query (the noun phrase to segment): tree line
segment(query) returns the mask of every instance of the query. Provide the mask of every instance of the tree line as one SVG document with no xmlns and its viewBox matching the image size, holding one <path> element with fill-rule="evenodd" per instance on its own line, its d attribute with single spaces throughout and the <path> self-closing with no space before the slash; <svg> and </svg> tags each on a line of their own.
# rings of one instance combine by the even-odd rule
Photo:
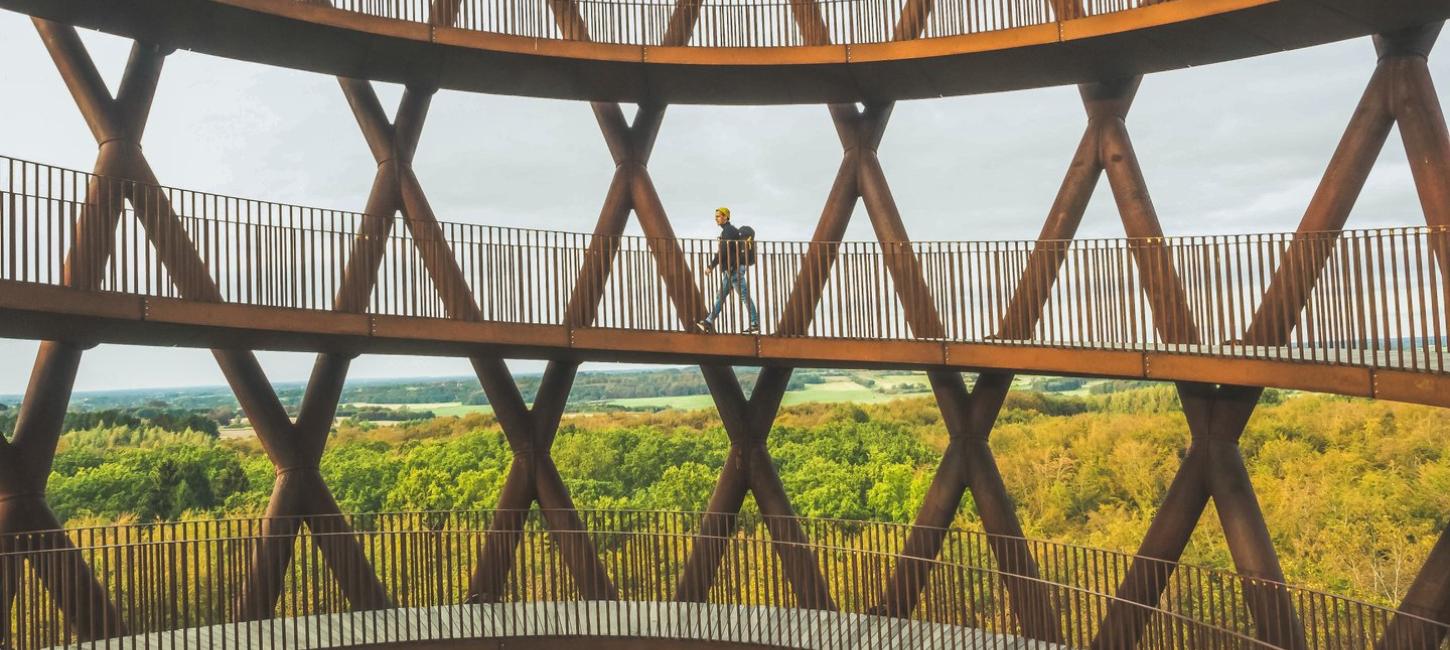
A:
<svg viewBox="0 0 1450 650">
<path fill-rule="evenodd" d="M 1366 400 L 1268 391 L 1242 438 L 1243 453 L 1288 579 L 1298 584 L 1390 605 L 1397 602 L 1450 517 L 1450 461 L 1443 440 L 1450 416 L 1440 409 Z M 1131 552 L 1142 538 L 1187 448 L 1188 430 L 1171 386 L 1076 398 L 1014 390 L 990 438 L 1005 482 L 1028 536 Z M 204 432 L 168 431 L 158 426 L 99 425 L 65 434 L 47 495 L 60 518 L 73 524 L 259 514 L 266 504 L 275 472 L 254 439 L 220 440 Z M 869 405 L 802 405 L 784 408 L 768 443 L 796 511 L 805 516 L 912 522 L 948 440 L 937 409 L 928 397 Z M 343 509 L 350 512 L 444 509 L 487 510 L 495 503 L 513 457 L 491 415 L 476 414 L 391 424 L 343 421 L 333 433 L 320 468 Z M 702 510 L 726 456 L 728 441 L 713 410 L 579 414 L 566 417 L 554 447 L 555 460 L 579 508 Z M 1212 505 L 1208 506 L 1184 560 L 1219 568 L 1233 567 Z M 968 495 L 956 524 L 975 530 L 980 524 Z"/>
</svg>

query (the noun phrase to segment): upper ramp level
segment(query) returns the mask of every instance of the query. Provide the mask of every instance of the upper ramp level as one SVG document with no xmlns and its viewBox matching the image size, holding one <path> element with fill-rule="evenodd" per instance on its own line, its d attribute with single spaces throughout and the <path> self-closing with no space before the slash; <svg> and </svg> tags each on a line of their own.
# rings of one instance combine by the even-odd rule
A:
<svg viewBox="0 0 1450 650">
<path fill-rule="evenodd" d="M 957 95 L 1085 82 L 1199 65 L 1385 32 L 1450 17 L 1450 0 L 906 0 L 632 0 L 334 0 L 169 0 L 0 0 L 0 7 L 181 49 L 337 75 L 495 94 L 646 103 L 761 104 L 877 101 Z"/>
<path fill-rule="evenodd" d="M 722 275 L 709 269 L 716 241 L 602 236 L 443 223 L 422 215 L 400 220 L 227 197 L 129 182 L 0 157 L 0 336 L 231 348 L 454 355 L 497 354 L 518 358 L 1007 371 L 1281 387 L 1450 406 L 1450 228 L 1416 228 L 1300 234 L 1022 242 L 760 242 L 746 276 L 760 310 L 761 336 L 736 335 L 748 322 L 733 298 L 716 322 L 721 334 L 703 334 L 690 325 L 707 312 Z"/>
</svg>

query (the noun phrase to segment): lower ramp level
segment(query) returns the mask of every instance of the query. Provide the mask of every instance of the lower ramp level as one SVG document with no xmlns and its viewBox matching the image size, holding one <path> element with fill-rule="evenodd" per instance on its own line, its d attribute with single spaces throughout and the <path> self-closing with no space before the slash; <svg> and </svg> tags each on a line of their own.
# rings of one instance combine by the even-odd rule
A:
<svg viewBox="0 0 1450 650">
<path fill-rule="evenodd" d="M 379 610 L 208 626 L 92 642 L 78 646 L 87 650 L 276 649 L 302 650 L 404 644 L 409 647 L 434 648 L 485 647 L 465 641 L 499 641 L 499 647 L 557 648 L 594 647 L 598 640 L 615 639 L 630 648 L 785 648 L 797 650 L 824 650 L 866 648 L 889 650 L 990 648 L 1000 650 L 1046 649 L 1058 646 L 966 627 L 867 615 L 773 607 L 699 603 L 575 601 L 469 605 Z"/>
</svg>

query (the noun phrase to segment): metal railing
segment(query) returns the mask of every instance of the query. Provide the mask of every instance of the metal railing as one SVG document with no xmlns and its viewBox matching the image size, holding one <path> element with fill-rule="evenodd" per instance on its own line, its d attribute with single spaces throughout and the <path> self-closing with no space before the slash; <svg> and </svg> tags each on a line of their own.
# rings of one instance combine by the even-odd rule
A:
<svg viewBox="0 0 1450 650">
<path fill-rule="evenodd" d="M 908 10 L 909 0 L 689 0 L 680 3 L 663 0 L 336 0 L 330 3 L 339 10 L 404 21 L 452 26 L 468 30 L 534 38 L 660 47 L 674 20 L 693 13 L 697 17 L 686 38 L 671 44 L 707 47 L 782 47 L 824 44 L 852 45 L 887 42 L 918 37 L 901 26 L 907 14 L 916 15 L 921 38 L 957 36 L 1054 23 L 1065 20 L 1139 8 L 1168 0 L 934 0 Z M 554 11 L 565 11 L 566 20 L 557 20 Z M 456 19 L 448 21 L 448 10 L 456 9 Z M 316 5 L 318 0 L 295 0 Z"/>
<path fill-rule="evenodd" d="M 1450 322 L 1450 230 L 1421 227 L 1319 233 L 1048 241 L 869 243 L 757 242 L 756 264 L 744 267 L 765 336 L 936 341 L 1186 353 L 1445 373 Z M 679 332 L 708 311 L 724 274 L 708 270 L 718 242 L 704 239 L 655 240 L 450 223 L 413 228 L 398 219 L 384 239 L 364 232 L 364 215 L 149 186 L 0 157 L 0 280 L 207 302 L 429 318 L 474 318 L 501 323 Z M 718 331 L 737 331 L 746 325 L 746 311 L 732 295 L 716 323 Z M 374 283 L 344 279 L 366 274 L 349 266 L 369 250 L 382 252 Z"/>
<path fill-rule="evenodd" d="M 1041 541 L 1008 540 L 963 530 L 947 530 L 942 555 L 936 560 L 904 559 L 900 555 L 911 526 L 834 520 L 798 520 L 812 541 L 804 547 L 819 565 L 836 609 L 799 601 L 791 591 L 779 543 L 771 541 L 763 518 L 741 515 L 737 532 L 727 538 L 698 538 L 700 513 L 594 511 L 581 513 L 588 532 L 549 532 L 535 510 L 516 533 L 492 528 L 496 514 L 484 512 L 388 513 L 347 517 L 353 531 L 303 535 L 290 545 L 290 559 L 274 552 L 277 540 L 262 536 L 263 519 L 239 519 L 102 527 L 0 538 L 0 584 L 11 587 L 0 623 L 0 646 L 21 650 L 78 645 L 85 647 L 316 648 L 410 640 L 562 635 L 704 639 L 803 648 L 996 648 L 1024 635 L 1022 601 L 1042 609 L 1059 628 L 1058 643 L 1027 643 L 1036 647 L 1129 647 L 1128 641 L 1098 634 L 1108 610 L 1130 611 L 1142 622 L 1138 649 L 1269 648 L 1262 625 L 1300 626 L 1308 648 L 1373 648 L 1398 612 L 1360 602 L 1187 565 L 1160 564 L 1173 574 L 1160 600 L 1147 606 L 1113 596 L 1134 558 L 1125 554 Z M 704 540 L 723 545 L 723 560 L 705 604 L 675 603 L 674 593 L 690 551 Z M 468 588 L 487 543 L 520 534 L 505 590 L 492 602 L 481 602 Z M 583 601 L 562 553 L 588 547 L 567 541 L 587 536 L 619 595 L 616 601 Z M 81 595 L 46 589 L 89 572 L 102 586 L 110 618 L 83 630 L 67 623 L 60 611 Z M 281 595 L 269 618 L 244 620 L 241 604 L 253 564 L 281 557 L 287 568 L 276 572 Z M 921 598 L 908 614 L 889 618 L 879 614 L 883 589 L 903 560 L 917 565 Z M 338 584 L 363 576 L 380 581 L 391 600 L 388 607 L 356 613 Z M 1446 625 L 1400 614 L 1405 647 L 1434 647 L 1425 640 L 1445 638 Z M 332 563 L 319 548 L 328 536 L 346 536 L 362 548 L 366 563 Z M 1020 563 L 993 555 L 1013 547 L 1034 557 L 1040 578 L 1001 570 Z M 1270 591 L 1293 610 L 1255 614 L 1246 594 Z M 1038 596 L 1027 601 L 1012 598 L 1014 591 Z"/>
</svg>

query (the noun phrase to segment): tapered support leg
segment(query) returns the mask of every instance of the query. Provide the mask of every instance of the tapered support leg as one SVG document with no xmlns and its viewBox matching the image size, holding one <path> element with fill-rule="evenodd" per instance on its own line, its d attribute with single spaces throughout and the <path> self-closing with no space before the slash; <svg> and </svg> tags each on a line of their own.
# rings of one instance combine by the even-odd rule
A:
<svg viewBox="0 0 1450 650">
<path fill-rule="evenodd" d="M 1028 638 L 1053 643 L 1061 642 L 1062 636 L 1052 595 L 1038 579 L 1037 565 L 1023 537 L 1023 532 L 987 442 L 990 432 L 1014 378 L 1009 374 L 981 374 L 973 391 L 969 394 L 959 372 L 933 371 L 928 374 L 951 437 L 950 443 L 903 550 L 901 558 L 876 611 L 887 616 L 910 617 L 929 579 L 933 563 L 939 556 L 945 538 L 966 491 L 971 490 L 1009 596 L 1015 618 Z"/>
<path fill-rule="evenodd" d="M 1206 452 L 1191 447 L 1153 519 L 1132 563 L 1107 611 L 1092 645 L 1094 650 L 1130 650 L 1137 647 L 1152 610 L 1157 604 L 1208 502 L 1209 493 L 1204 469 Z"/>
<path fill-rule="evenodd" d="M 295 424 L 288 417 L 257 362 L 250 353 L 218 351 L 216 355 L 224 373 L 278 474 L 263 522 L 262 537 L 256 543 L 237 605 L 240 620 L 262 620 L 273 616 L 280 597 L 295 540 L 305 522 L 313 536 L 313 540 L 352 609 L 358 611 L 391 607 L 391 599 L 327 488 L 318 467 L 334 417 L 350 361 L 347 356 L 326 354 L 318 356 Z"/>
<path fill-rule="evenodd" d="M 1447 635 L 1446 623 L 1450 623 L 1450 529 L 1441 535 L 1399 606 L 1397 615 L 1393 617 L 1376 645 L 1376 650 L 1436 650 L 1442 646 Z"/>
<path fill-rule="evenodd" d="M 1209 498 L 1214 499 L 1238 572 L 1245 576 L 1243 588 L 1258 639 L 1275 647 L 1296 649 L 1306 647 L 1304 630 L 1287 591 L 1282 588 L 1283 575 L 1237 443 L 1264 389 L 1251 387 L 1179 383 L 1179 393 L 1192 435 L 1191 447 L 1124 580 L 1094 642 L 1094 648 L 1136 648 L 1151 609 L 1155 608 Z"/>
<path fill-rule="evenodd" d="M 537 497 L 533 468 L 535 464 L 534 459 L 520 455 L 515 455 L 490 524 L 470 586 L 467 603 L 500 603 L 504 598 L 508 579 L 522 538 L 528 511 Z"/>
<path fill-rule="evenodd" d="M 1248 344 L 1270 346 L 1288 343 L 1335 247 L 1334 243 L 1344 227 L 1395 123 L 1399 125 L 1428 226 L 1450 226 L 1450 139 L 1426 61 L 1443 26 L 1438 23 L 1376 36 L 1378 63 L 1359 104 L 1276 271 L 1243 338 Z M 1442 276 L 1442 287 L 1450 277 L 1450 241 L 1440 237 L 1432 237 Z"/>
<path fill-rule="evenodd" d="M 730 451 L 695 540 L 676 588 L 675 600 L 682 602 L 704 602 L 713 586 L 721 563 L 729 547 L 728 537 L 733 534 L 736 518 L 747 492 L 754 495 L 773 541 L 772 545 L 800 608 L 832 610 L 836 608 L 816 557 L 808 546 L 809 540 L 796 516 L 765 443 L 792 373 L 791 369 L 772 367 L 762 369 L 752 396 L 747 401 L 732 368 L 709 365 L 701 368 L 731 441 Z"/>
<path fill-rule="evenodd" d="M 515 457 L 477 567 L 470 582 L 469 602 L 497 602 L 505 594 L 507 582 L 522 535 L 528 509 L 537 501 L 546 527 L 557 544 L 561 557 L 584 600 L 617 600 L 618 590 L 599 557 L 598 552 L 549 454 L 578 365 L 566 362 L 550 362 L 532 408 L 526 406 L 510 373 L 501 359 L 475 356 L 471 361 Z"/>
<path fill-rule="evenodd" d="M 0 439 L 0 539 L 11 540 L 23 534 L 26 540 L 22 550 L 38 552 L 30 562 L 30 567 L 76 634 L 83 639 L 100 639 L 126 633 L 124 622 L 79 552 L 64 533 L 53 532 L 63 528 L 45 503 L 44 494 L 80 361 L 81 347 L 66 343 L 45 342 L 41 345 L 11 440 Z M 5 592 L 0 615 L 8 619 L 13 590 L 1 584 Z M 12 563 L 5 578 L 13 585 L 20 567 Z"/>
<path fill-rule="evenodd" d="M 675 600 L 681 602 L 706 602 L 718 571 L 728 549 L 728 538 L 735 533 L 738 515 L 749 491 L 749 452 L 732 445 L 701 520 L 699 533 L 695 538 L 675 590 Z"/>
<path fill-rule="evenodd" d="M 1379 37 L 1376 42 L 1381 56 L 1381 69 L 1393 64 L 1396 91 L 1391 97 L 1428 225 L 1450 228 L 1450 139 L 1441 105 L 1425 62 L 1443 25 L 1431 25 Z M 1450 623 L 1450 528 L 1440 537 L 1398 608 L 1400 612 L 1391 621 L 1376 648 L 1382 650 L 1400 649 L 1427 650 L 1438 648 L 1444 643 Z M 1442 275 L 1442 288 L 1445 292 L 1441 305 L 1450 310 L 1450 237 L 1440 232 L 1432 240 Z"/>
<path fill-rule="evenodd" d="M 14 434 L 8 442 L 0 443 L 0 537 L 28 533 L 28 549 L 45 551 L 47 559 L 31 567 L 80 639 L 96 639 L 125 634 L 126 626 L 81 555 L 64 534 L 35 532 L 58 530 L 61 526 L 45 503 L 43 495 L 81 355 L 80 345 L 47 341 L 41 345 Z M 134 45 L 116 97 L 112 98 L 74 28 L 35 18 L 34 24 L 98 144 L 96 175 L 89 183 L 85 204 L 80 211 L 64 268 L 65 285 L 82 289 L 101 289 L 114 244 L 115 232 L 129 189 L 120 179 L 135 178 L 134 172 L 148 170 L 139 147 L 166 52 L 139 42 Z M 0 585 L 0 618 L 8 619 L 13 589 Z M 19 566 L 12 565 L 0 581 L 13 586 Z M 148 224 L 147 236 L 154 239 L 158 233 Z"/>
</svg>

